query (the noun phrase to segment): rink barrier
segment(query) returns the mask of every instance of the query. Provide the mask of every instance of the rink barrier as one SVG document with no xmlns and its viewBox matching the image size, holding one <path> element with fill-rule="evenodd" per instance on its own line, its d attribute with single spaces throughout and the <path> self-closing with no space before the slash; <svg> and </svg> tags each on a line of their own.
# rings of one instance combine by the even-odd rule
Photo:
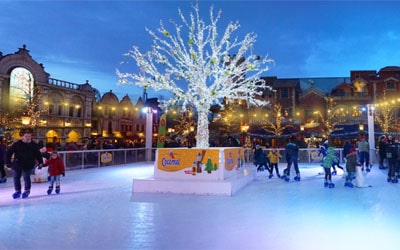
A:
<svg viewBox="0 0 400 250">
<path fill-rule="evenodd" d="M 62 158 L 67 170 L 93 168 L 107 166 L 123 165 L 142 162 L 146 162 L 146 148 L 125 148 L 121 149 L 112 149 L 90 150 L 64 151 L 58 151 L 61 158 Z M 151 148 L 151 161 L 154 162 L 155 160 L 155 156 L 156 148 Z"/>
<path fill-rule="evenodd" d="M 123 165 L 142 162 L 146 162 L 146 148 L 125 148 L 121 149 L 110 149 L 94 150 L 72 151 L 58 151 L 67 169 L 81 169 L 106 166 Z M 322 161 L 322 156 L 318 156 L 318 149 L 314 148 L 303 148 L 299 150 L 299 163 L 317 163 Z M 336 148 L 335 153 L 342 163 L 344 162 L 343 155 L 343 148 Z M 280 159 L 280 163 L 286 163 L 285 156 L 285 149 L 277 149 L 283 157 Z M 155 162 L 155 157 L 157 148 L 152 148 L 151 152 L 151 161 Z M 249 163 L 253 162 L 252 151 L 245 161 Z M 269 149 L 265 149 L 263 153 L 268 153 Z M 107 157 L 107 153 L 110 157 Z"/>
<path fill-rule="evenodd" d="M 122 149 L 112 149 L 90 150 L 64 151 L 58 151 L 58 152 L 63 160 L 67 170 L 93 168 L 105 166 L 123 165 L 135 163 L 146 162 L 146 148 L 124 148 Z M 314 148 L 303 148 L 299 150 L 299 163 L 318 163 L 322 161 L 322 158 L 318 154 L 318 149 Z M 340 162 L 344 164 L 343 148 L 335 148 L 335 153 L 340 160 Z M 246 149 L 245 152 L 245 163 L 253 163 L 254 161 L 251 149 L 249 149 L 246 157 Z M 279 162 L 282 163 L 286 163 L 285 156 L 285 149 L 278 149 L 282 157 Z M 157 148 L 151 148 L 151 159 L 154 163 Z M 110 161 L 103 161 L 101 156 L 106 153 L 111 154 L 111 158 L 104 158 Z M 6 169 L 7 176 L 12 176 L 12 172 L 8 169 Z M 266 154 L 270 149 L 264 149 Z"/>
</svg>

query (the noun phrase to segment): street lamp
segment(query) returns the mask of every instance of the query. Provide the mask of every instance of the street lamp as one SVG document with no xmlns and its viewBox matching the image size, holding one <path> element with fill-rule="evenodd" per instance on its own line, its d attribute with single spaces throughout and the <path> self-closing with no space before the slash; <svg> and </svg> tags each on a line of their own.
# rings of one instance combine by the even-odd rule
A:
<svg viewBox="0 0 400 250">
<path fill-rule="evenodd" d="M 370 162 L 376 162 L 375 146 L 375 139 L 374 122 L 374 118 L 375 108 L 372 104 L 368 104 L 367 107 L 367 113 L 368 131 L 368 138 L 370 149 Z"/>
<path fill-rule="evenodd" d="M 152 109 L 151 107 L 145 107 L 142 111 L 146 113 L 146 130 L 145 145 L 146 155 L 145 153 L 145 158 L 147 162 L 151 161 L 152 152 L 152 148 L 153 130 L 153 113 L 156 113 L 157 111 Z"/>
</svg>

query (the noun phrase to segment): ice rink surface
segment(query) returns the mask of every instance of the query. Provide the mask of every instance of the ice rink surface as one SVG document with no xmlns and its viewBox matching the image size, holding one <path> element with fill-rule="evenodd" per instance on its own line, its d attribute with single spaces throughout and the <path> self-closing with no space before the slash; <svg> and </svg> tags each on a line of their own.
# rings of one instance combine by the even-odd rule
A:
<svg viewBox="0 0 400 250">
<path fill-rule="evenodd" d="M 150 163 L 69 171 L 61 180 L 61 194 L 46 195 L 48 183 L 33 183 L 30 198 L 12 200 L 13 187 L 11 178 L 4 184 L 0 184 L 0 249 L 214 249 L 323 250 L 355 250 L 400 249 L 400 185 L 386 182 L 386 170 L 379 170 L 375 165 L 370 173 L 365 174 L 365 183 L 373 187 L 361 188 L 345 188 L 341 170 L 332 178 L 337 187 L 331 189 L 323 187 L 322 167 L 317 164 L 311 165 L 300 164 L 302 178 L 300 183 L 292 180 L 288 183 L 278 178 L 268 179 L 267 172 L 256 173 L 256 179 L 233 196 L 211 196 L 193 195 L 132 193 L 132 179 L 153 177 L 153 168 Z M 248 164 L 247 168 L 254 170 L 254 166 Z M 280 164 L 281 173 L 284 166 Z"/>
</svg>

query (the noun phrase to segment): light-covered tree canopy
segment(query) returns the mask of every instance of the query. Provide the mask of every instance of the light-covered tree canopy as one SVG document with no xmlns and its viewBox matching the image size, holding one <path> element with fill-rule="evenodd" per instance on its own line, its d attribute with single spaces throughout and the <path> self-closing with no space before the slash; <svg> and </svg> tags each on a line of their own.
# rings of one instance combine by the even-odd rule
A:
<svg viewBox="0 0 400 250">
<path fill-rule="evenodd" d="M 265 56 L 252 55 L 252 49 L 256 40 L 256 35 L 252 33 L 246 34 L 242 40 L 234 36 L 234 32 L 240 27 L 239 22 L 229 22 L 224 31 L 219 34 L 218 25 L 222 12 L 220 11 L 215 15 L 213 7 L 210 7 L 208 24 L 201 17 L 198 5 L 194 5 L 191 13 L 186 17 L 179 8 L 178 12 L 181 23 L 171 21 L 168 27 L 161 21 L 157 32 L 146 29 L 153 39 L 152 50 L 142 53 L 136 45 L 124 55 L 129 59 L 123 63 L 127 63 L 132 58 L 137 66 L 136 73 L 124 73 L 118 70 L 119 84 L 131 84 L 156 90 L 167 90 L 173 94 L 172 98 L 161 103 L 161 107 L 165 108 L 171 105 L 181 104 L 183 108 L 189 105 L 194 107 L 198 114 L 197 141 L 197 147 L 207 148 L 209 139 L 208 122 L 207 116 L 211 105 L 218 104 L 222 106 L 222 98 L 245 100 L 248 105 L 266 105 L 267 103 L 260 98 L 264 85 L 260 75 L 267 71 L 272 60 Z"/>
</svg>

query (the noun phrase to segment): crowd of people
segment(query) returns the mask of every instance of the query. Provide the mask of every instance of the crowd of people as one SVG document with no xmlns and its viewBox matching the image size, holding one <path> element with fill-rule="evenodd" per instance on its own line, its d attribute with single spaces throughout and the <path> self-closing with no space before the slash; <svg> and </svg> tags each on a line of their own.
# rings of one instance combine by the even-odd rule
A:
<svg viewBox="0 0 400 250">
<path fill-rule="evenodd" d="M 326 140 L 323 144 L 319 146 L 318 152 L 322 159 L 321 162 L 324 172 L 324 187 L 330 188 L 334 188 L 335 185 L 332 180 L 332 176 L 337 174 L 337 169 L 341 169 L 345 180 L 345 187 L 354 187 L 353 181 L 355 180 L 356 176 L 357 167 L 360 167 L 360 171 L 370 172 L 372 165 L 370 159 L 370 147 L 365 134 L 360 134 L 355 143 L 351 143 L 350 140 L 346 140 L 343 146 L 343 160 L 346 166 L 341 166 L 341 161 L 335 148 Z M 279 160 L 283 157 L 276 148 L 270 148 L 263 150 L 260 144 L 256 144 L 253 150 L 254 165 L 256 166 L 257 172 L 267 170 L 269 179 L 273 177 L 273 170 L 275 170 L 277 177 L 289 182 L 290 180 L 291 167 L 293 166 L 295 174 L 294 181 L 300 181 L 301 177 L 298 165 L 299 157 L 299 149 L 302 144 L 293 136 L 285 146 L 284 151 L 284 156 L 287 164 L 283 172 L 283 176 L 279 174 L 278 164 Z M 377 152 L 377 156 L 379 160 L 379 169 L 387 169 L 387 181 L 390 183 L 397 183 L 400 176 L 399 170 L 400 168 L 400 141 L 394 139 L 392 135 L 380 136 Z"/>
<path fill-rule="evenodd" d="M 39 169 L 48 165 L 48 172 L 50 185 L 46 193 L 51 194 L 55 185 L 55 192 L 60 194 L 60 176 L 65 176 L 65 167 L 63 162 L 54 148 L 48 149 L 42 142 L 36 143 L 32 140 L 32 131 L 28 130 L 21 130 L 21 140 L 15 141 L 11 146 L 7 147 L 4 141 L 0 141 L 0 183 L 7 182 L 5 166 L 12 170 L 15 191 L 12 195 L 13 199 L 21 198 L 26 198 L 29 196 L 31 187 L 31 176 L 32 170 L 36 167 Z M 327 139 L 319 148 L 319 153 L 322 157 L 321 165 L 324 171 L 324 187 L 331 188 L 336 187 L 332 180 L 332 175 L 337 175 L 337 168 L 342 169 L 345 180 L 345 187 L 354 187 L 353 181 L 356 179 L 356 169 L 358 165 L 362 171 L 371 172 L 370 151 L 370 147 L 365 135 L 360 135 L 356 143 L 352 144 L 348 139 L 343 146 L 343 152 L 345 167 L 340 166 L 340 161 L 335 152 L 335 148 L 329 144 Z M 254 143 L 253 153 L 254 163 L 258 172 L 263 171 L 267 171 L 270 179 L 274 177 L 274 170 L 277 177 L 289 183 L 292 165 L 293 166 L 295 175 L 293 179 L 297 182 L 301 180 L 299 165 L 299 149 L 303 146 L 303 142 L 295 137 L 291 137 L 285 146 L 283 156 L 277 148 L 268 148 L 268 150 L 264 150 L 260 143 Z M 390 183 L 398 183 L 400 164 L 400 141 L 391 135 L 379 137 L 377 154 L 379 161 L 379 169 L 383 170 L 387 169 L 387 181 Z M 229 135 L 224 142 L 224 147 L 235 147 L 242 146 L 239 140 Z M 279 168 L 279 162 L 284 156 L 287 164 L 281 176 Z M 71 143 L 64 149 L 69 150 L 78 150 L 77 146 Z M 105 141 L 100 148 L 114 148 Z M 24 181 L 24 186 L 22 190 L 21 177 Z"/>
</svg>

